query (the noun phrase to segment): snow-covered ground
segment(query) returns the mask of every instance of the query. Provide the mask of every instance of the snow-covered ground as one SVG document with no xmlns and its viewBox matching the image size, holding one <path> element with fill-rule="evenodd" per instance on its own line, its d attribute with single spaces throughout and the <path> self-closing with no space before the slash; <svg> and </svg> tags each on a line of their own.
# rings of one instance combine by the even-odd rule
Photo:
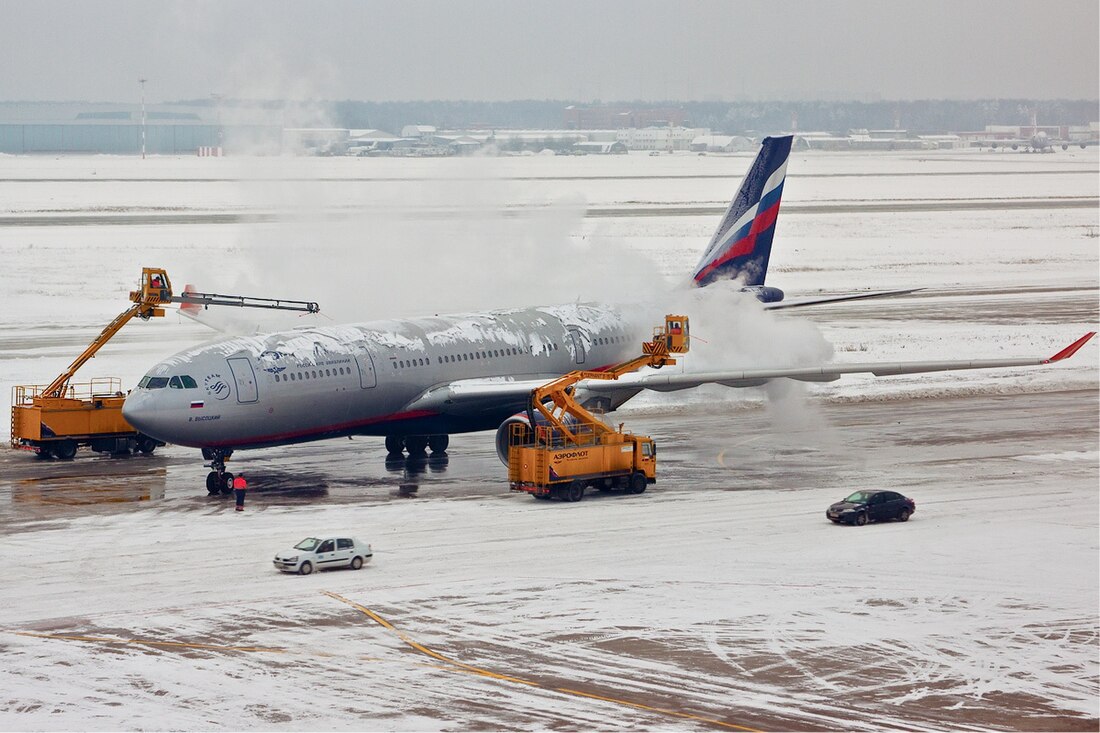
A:
<svg viewBox="0 0 1100 733">
<path fill-rule="evenodd" d="M 944 479 L 923 489 L 913 522 L 845 531 L 825 523 L 820 511 L 844 489 L 824 482 L 795 491 L 649 492 L 639 500 L 546 504 L 471 485 L 476 498 L 282 507 L 236 515 L 222 507 L 165 500 L 84 515 L 14 502 L 0 535 L 4 620 L 0 626 L 0 729 L 85 729 L 868 728 L 1019 728 L 1097 724 L 1098 712 L 1098 457 L 1095 428 L 1042 441 L 989 447 L 970 432 L 947 437 L 991 454 L 1005 470 L 994 480 L 969 471 L 964 485 L 947 487 L 957 455 L 928 462 L 916 443 L 912 470 Z M 604 297 L 691 306 L 696 360 L 749 362 L 799 349 L 844 361 L 1049 355 L 1097 325 L 1100 229 L 1097 204 L 1047 208 L 1034 202 L 1097 200 L 1100 164 L 1094 149 L 1041 156 L 966 152 L 794 155 L 768 279 L 792 296 L 823 291 L 915 287 L 929 290 L 896 301 L 824 307 L 810 316 L 731 311 L 719 294 L 676 302 L 667 285 L 687 278 L 719 217 L 665 208 L 726 205 L 751 156 L 642 156 L 442 160 L 0 157 L 0 387 L 48 381 L 120 310 L 143 265 L 165 266 L 175 281 L 207 290 L 317 300 L 331 320 L 365 319 Z M 1100 349 L 1093 342 L 1067 364 L 1049 369 L 842 380 L 784 404 L 876 402 L 964 394 L 1025 395 L 1073 390 L 1095 410 Z M 208 335 L 200 326 L 173 316 L 127 327 L 81 374 L 135 382 L 153 362 Z M 268 567 L 277 546 L 314 532 L 346 528 L 375 543 L 376 560 L 367 570 L 283 578 Z M 714 389 L 634 400 L 635 415 L 718 410 L 763 398 L 757 390 Z M 904 204 L 943 200 L 983 204 L 913 210 Z M 587 215 L 586 210 L 635 208 L 657 216 Z M 768 435 L 741 436 L 730 419 L 729 451 Z M 391 630 L 322 589 L 369 609 L 395 625 Z M 265 214 L 261 221 L 201 219 L 209 214 Z M 864 202 L 896 202 L 897 211 L 859 211 Z M 136 224 L 120 215 L 185 215 Z M 730 472 L 714 473 L 715 487 L 728 486 Z M 50 488 L 47 477 L 21 486 Z"/>
</svg>

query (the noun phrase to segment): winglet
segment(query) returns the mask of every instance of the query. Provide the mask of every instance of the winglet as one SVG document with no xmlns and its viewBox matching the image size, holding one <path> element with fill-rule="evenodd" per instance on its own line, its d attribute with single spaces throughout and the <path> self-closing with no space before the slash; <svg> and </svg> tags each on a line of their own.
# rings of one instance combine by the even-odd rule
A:
<svg viewBox="0 0 1100 733">
<path fill-rule="evenodd" d="M 180 304 L 179 309 L 183 314 L 192 317 L 196 317 L 201 310 L 199 305 L 195 303 L 186 302 Z M 187 295 L 195 292 L 194 288 L 192 284 L 186 284 L 183 290 L 183 294 Z"/>
<path fill-rule="evenodd" d="M 1088 342 L 1092 337 L 1096 335 L 1096 332 L 1089 332 L 1082 337 L 1053 356 L 1041 362 L 1047 364 L 1052 363 L 1069 358 Z"/>
</svg>

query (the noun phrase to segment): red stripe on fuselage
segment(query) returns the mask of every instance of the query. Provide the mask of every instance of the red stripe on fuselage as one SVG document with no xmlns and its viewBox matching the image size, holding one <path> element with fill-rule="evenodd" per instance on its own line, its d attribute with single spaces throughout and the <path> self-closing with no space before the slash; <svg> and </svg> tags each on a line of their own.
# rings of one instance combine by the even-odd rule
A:
<svg viewBox="0 0 1100 733">
<path fill-rule="evenodd" d="M 755 248 L 757 236 L 775 224 L 779 211 L 780 202 L 777 201 L 773 206 L 759 213 L 755 217 L 748 233 L 727 250 L 727 252 L 712 262 L 697 275 L 696 280 L 702 279 L 727 262 L 738 257 L 751 253 Z"/>
</svg>

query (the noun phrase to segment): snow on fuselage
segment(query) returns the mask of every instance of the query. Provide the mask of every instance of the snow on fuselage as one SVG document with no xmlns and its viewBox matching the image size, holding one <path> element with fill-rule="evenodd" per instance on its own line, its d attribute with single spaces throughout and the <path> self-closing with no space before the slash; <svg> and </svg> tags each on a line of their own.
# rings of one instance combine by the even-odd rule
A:
<svg viewBox="0 0 1100 733">
<path fill-rule="evenodd" d="M 511 401 L 470 414 L 453 415 L 437 409 L 409 409 L 410 405 L 431 388 L 472 379 L 503 381 L 552 378 L 578 368 L 596 369 L 636 355 L 646 334 L 618 309 L 604 305 L 574 304 L 557 306 L 299 329 L 250 337 L 239 337 L 181 352 L 155 365 L 126 400 L 123 415 L 139 430 L 166 442 L 195 447 L 245 448 L 295 443 L 343 435 L 414 435 L 443 434 L 492 429 L 524 406 Z"/>
</svg>

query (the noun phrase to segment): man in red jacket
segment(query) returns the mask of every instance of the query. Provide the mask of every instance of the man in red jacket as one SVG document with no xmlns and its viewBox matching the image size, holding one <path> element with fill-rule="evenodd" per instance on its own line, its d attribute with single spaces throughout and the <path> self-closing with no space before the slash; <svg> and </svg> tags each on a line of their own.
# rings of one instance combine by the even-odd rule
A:
<svg viewBox="0 0 1100 733">
<path fill-rule="evenodd" d="M 245 495 L 247 488 L 247 482 L 243 474 L 239 474 L 234 478 L 232 483 L 236 502 L 236 511 L 243 511 Z"/>
</svg>

